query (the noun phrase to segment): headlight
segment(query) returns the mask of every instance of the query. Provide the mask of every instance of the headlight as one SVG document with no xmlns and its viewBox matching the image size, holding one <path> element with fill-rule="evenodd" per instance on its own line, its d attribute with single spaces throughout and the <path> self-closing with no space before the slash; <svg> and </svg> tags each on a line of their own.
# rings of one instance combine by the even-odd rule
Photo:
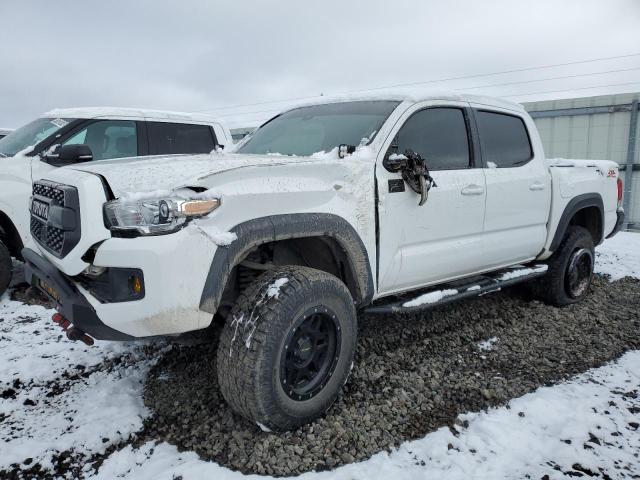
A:
<svg viewBox="0 0 640 480">
<path fill-rule="evenodd" d="M 204 216 L 215 210 L 220 204 L 220 199 L 215 198 L 199 199 L 187 199 L 176 197 L 170 197 L 146 199 L 130 199 L 124 198 L 105 203 L 104 208 L 106 223 L 110 230 L 123 233 L 128 232 L 144 235 L 159 235 L 174 232 L 182 228 L 190 219 Z"/>
</svg>

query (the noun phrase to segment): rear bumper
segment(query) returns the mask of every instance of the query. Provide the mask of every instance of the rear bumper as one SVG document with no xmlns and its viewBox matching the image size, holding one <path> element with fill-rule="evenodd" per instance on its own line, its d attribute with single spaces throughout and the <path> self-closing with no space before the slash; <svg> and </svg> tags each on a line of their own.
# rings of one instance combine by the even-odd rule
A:
<svg viewBox="0 0 640 480">
<path fill-rule="evenodd" d="M 29 248 L 25 248 L 22 252 L 25 263 L 24 272 L 26 281 L 33 287 L 41 291 L 55 302 L 57 311 L 75 326 L 95 338 L 102 340 L 131 340 L 136 338 L 111 328 L 102 322 L 94 309 L 83 294 L 78 291 L 71 281 L 65 276 L 50 262 Z M 57 298 L 53 298 L 51 294 L 43 289 L 39 280 L 43 281 L 57 292 Z"/>
<path fill-rule="evenodd" d="M 623 209 L 619 208 L 617 211 L 617 220 L 615 225 L 613 229 L 610 234 L 606 237 L 607 239 L 612 237 L 618 233 L 622 228 L 624 224 L 625 220 L 625 213 Z"/>
</svg>

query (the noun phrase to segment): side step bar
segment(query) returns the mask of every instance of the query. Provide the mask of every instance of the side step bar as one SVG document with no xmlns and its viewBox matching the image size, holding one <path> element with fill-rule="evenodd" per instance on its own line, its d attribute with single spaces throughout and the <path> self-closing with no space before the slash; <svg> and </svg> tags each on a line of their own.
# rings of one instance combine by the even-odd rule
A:
<svg viewBox="0 0 640 480">
<path fill-rule="evenodd" d="M 455 282 L 440 285 L 438 289 L 422 290 L 382 299 L 365 308 L 364 312 L 370 314 L 389 314 L 403 312 L 414 312 L 429 309 L 456 301 L 499 291 L 503 288 L 546 275 L 548 267 L 546 264 L 535 264 L 530 266 L 518 266 L 499 271 L 481 275 Z"/>
</svg>

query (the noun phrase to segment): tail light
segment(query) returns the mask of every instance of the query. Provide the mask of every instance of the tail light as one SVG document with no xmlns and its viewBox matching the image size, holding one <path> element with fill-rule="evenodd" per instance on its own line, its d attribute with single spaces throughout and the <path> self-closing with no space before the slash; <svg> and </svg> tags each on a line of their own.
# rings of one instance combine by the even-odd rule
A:
<svg viewBox="0 0 640 480">
<path fill-rule="evenodd" d="M 622 180 L 619 176 L 617 179 L 617 205 L 619 209 L 622 205 L 623 193 L 623 184 Z"/>
</svg>

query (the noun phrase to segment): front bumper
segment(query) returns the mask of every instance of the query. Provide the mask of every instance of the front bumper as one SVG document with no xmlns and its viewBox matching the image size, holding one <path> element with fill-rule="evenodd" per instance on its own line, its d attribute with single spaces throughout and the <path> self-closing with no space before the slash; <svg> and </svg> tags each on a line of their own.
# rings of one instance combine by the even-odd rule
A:
<svg viewBox="0 0 640 480">
<path fill-rule="evenodd" d="M 25 248 L 22 252 L 25 263 L 24 272 L 26 281 L 33 287 L 41 291 L 55 303 L 58 312 L 75 326 L 97 339 L 104 340 L 130 340 L 134 337 L 113 329 L 102 322 L 94 309 L 83 294 L 79 292 L 72 282 L 64 275 L 50 262 L 29 248 Z M 55 297 L 41 285 L 41 281 L 48 285 L 56 292 Z"/>
<path fill-rule="evenodd" d="M 616 213 L 617 213 L 617 220 L 615 225 L 613 229 L 610 234 L 606 237 L 607 239 L 612 237 L 618 233 L 622 228 L 624 224 L 625 220 L 625 213 L 623 209 L 619 208 Z"/>
<path fill-rule="evenodd" d="M 92 265 L 112 269 L 139 270 L 144 277 L 144 294 L 137 299 L 124 301 L 116 299 L 114 295 L 103 295 L 74 278 L 74 271 L 70 273 L 55 265 L 55 259 L 46 259 L 31 250 L 24 254 L 28 263 L 26 276 L 28 281 L 41 290 L 40 279 L 58 292 L 57 308 L 64 317 L 80 329 L 97 339 L 120 340 L 178 334 L 208 327 L 214 315 L 200 309 L 199 305 L 204 284 L 217 246 L 198 230 L 193 228 L 186 228 L 178 232 L 168 235 L 133 238 L 111 238 L 104 241 L 96 248 Z"/>
</svg>

